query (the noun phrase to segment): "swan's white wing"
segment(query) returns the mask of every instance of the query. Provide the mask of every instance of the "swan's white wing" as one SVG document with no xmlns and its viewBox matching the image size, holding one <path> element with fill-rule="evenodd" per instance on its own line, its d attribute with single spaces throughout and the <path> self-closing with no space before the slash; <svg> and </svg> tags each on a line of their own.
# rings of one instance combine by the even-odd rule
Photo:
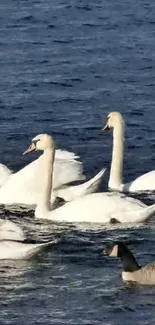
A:
<svg viewBox="0 0 155 325">
<path fill-rule="evenodd" d="M 130 192 L 134 192 L 147 191 L 151 191 L 155 190 L 155 170 L 153 170 L 139 177 L 135 180 L 132 182 L 128 184 L 125 184 L 125 189 L 127 188 Z"/>
<path fill-rule="evenodd" d="M 75 160 L 80 158 L 79 156 L 72 152 L 69 152 L 65 150 L 57 149 L 56 152 L 55 157 L 56 159 L 65 160 L 71 160 L 75 161 Z"/>
<path fill-rule="evenodd" d="M 23 204 L 34 204 L 36 201 L 40 192 L 42 184 L 42 180 L 41 173 L 39 173 L 41 163 L 40 161 L 42 156 L 36 160 L 29 164 L 18 172 L 14 174 L 10 175 L 10 177 L 0 189 L 0 203 L 3 204 L 12 204 L 16 203 Z"/>
<path fill-rule="evenodd" d="M 85 176 L 83 174 L 83 164 L 79 161 L 76 159 L 80 158 L 74 154 L 74 153 L 66 151 L 58 150 L 56 150 L 54 166 L 54 175 L 53 182 L 54 180 L 53 187 L 55 189 L 62 186 L 63 185 L 74 181 L 83 180 L 85 179 Z"/>
<path fill-rule="evenodd" d="M 0 189 L 0 204 L 12 204 L 16 203 L 23 204 L 35 204 L 39 199 L 42 192 L 43 183 L 44 175 L 44 164 L 42 163 L 43 155 L 40 156 L 40 157 L 16 173 L 11 175 L 5 183 Z M 64 185 L 64 183 L 73 182 L 71 181 L 79 180 L 84 178 L 83 171 L 83 167 L 81 162 L 75 160 L 76 156 L 72 153 L 64 151 L 58 150 L 58 154 L 56 150 L 56 158 L 54 168 L 54 181 L 53 186 L 54 188 L 58 186 Z"/>
<path fill-rule="evenodd" d="M 7 181 L 11 174 L 12 173 L 11 170 L 8 169 L 4 164 L 0 164 L 0 187 L 3 186 L 6 181 Z"/>
</svg>

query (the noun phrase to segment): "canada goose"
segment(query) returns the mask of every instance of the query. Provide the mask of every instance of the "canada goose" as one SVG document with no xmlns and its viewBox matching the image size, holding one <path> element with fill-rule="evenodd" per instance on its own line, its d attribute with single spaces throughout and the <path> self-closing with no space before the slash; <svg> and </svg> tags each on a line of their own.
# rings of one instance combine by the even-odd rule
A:
<svg viewBox="0 0 155 325">
<path fill-rule="evenodd" d="M 122 275 L 122 279 L 125 281 L 130 281 L 148 285 L 155 285 L 155 262 L 153 262 L 143 267 L 139 266 L 135 258 L 132 253 L 128 248 L 123 242 L 114 242 L 114 243 L 107 245 L 106 249 L 104 251 L 106 255 L 111 256 L 115 256 L 120 258 L 122 263 L 123 268 Z"/>
</svg>

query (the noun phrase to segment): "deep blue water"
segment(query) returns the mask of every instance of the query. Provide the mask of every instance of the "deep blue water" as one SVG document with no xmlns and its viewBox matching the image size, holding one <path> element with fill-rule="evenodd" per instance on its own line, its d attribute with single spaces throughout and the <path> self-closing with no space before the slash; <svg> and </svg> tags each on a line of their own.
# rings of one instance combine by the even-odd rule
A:
<svg viewBox="0 0 155 325">
<path fill-rule="evenodd" d="M 18 170 L 32 160 L 32 156 L 26 157 L 21 155 L 35 134 L 46 132 L 53 135 L 59 147 L 74 151 L 81 156 L 87 176 L 91 176 L 104 166 L 109 168 L 110 162 L 112 138 L 110 134 L 102 135 L 101 131 L 108 112 L 118 110 L 123 114 L 127 124 L 124 175 L 125 181 L 131 180 L 143 173 L 155 168 L 155 24 L 155 3 L 150 0 L 93 0 L 56 0 L 7 0 L 0 0 L 0 161 L 13 170 Z M 128 286 L 121 282 L 119 261 L 105 257 L 102 252 L 106 242 L 113 239 L 125 239 L 140 263 L 146 263 L 155 259 L 155 232 L 154 219 L 146 225 L 138 225 L 130 228 L 113 226 L 109 227 L 76 225 L 58 225 L 34 221 L 32 213 L 19 212 L 9 216 L 22 224 L 30 239 L 41 240 L 52 238 L 60 238 L 60 243 L 50 251 L 42 254 L 41 259 L 28 262 L 12 262 L 0 263 L 0 324 L 27 324 L 112 325 L 148 324 L 155 325 L 155 287 Z M 154 201 L 154 196 L 146 197 L 150 203 Z"/>
</svg>

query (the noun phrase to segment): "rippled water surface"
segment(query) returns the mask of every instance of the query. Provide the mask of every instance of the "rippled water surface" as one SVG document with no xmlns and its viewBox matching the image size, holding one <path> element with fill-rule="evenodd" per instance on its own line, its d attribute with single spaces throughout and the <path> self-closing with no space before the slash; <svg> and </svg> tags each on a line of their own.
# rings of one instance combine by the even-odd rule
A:
<svg viewBox="0 0 155 325">
<path fill-rule="evenodd" d="M 110 134 L 102 135 L 101 130 L 108 112 L 118 110 L 123 113 L 127 124 L 124 175 L 126 182 L 143 173 L 155 168 L 155 42 L 155 3 L 150 0 L 124 0 L 96 0 L 92 1 L 68 0 L 0 0 L 0 161 L 15 171 L 27 164 L 33 157 L 23 157 L 22 153 L 27 147 L 30 140 L 36 134 L 46 132 L 54 135 L 58 147 L 74 151 L 81 156 L 87 177 L 91 176 L 104 166 L 109 168 L 112 139 Z M 7 212 L 11 219 L 23 225 L 29 240 L 43 241 L 52 238 L 59 238 L 60 242 L 37 259 L 30 261 L 0 263 L 0 314 L 1 324 L 54 324 L 115 325 L 148 324 L 155 325 L 155 287 L 146 287 L 126 285 L 122 283 L 120 275 L 121 271 L 119 260 L 105 257 L 103 251 L 106 242 L 113 239 L 125 240 L 141 264 L 155 260 L 155 234 L 154 217 L 148 224 L 129 227 L 121 226 L 105 227 L 101 226 L 52 224 L 48 222 L 34 221 L 33 211 Z M 140 198 L 149 203 L 154 202 L 154 195 L 147 195 Z M 3 207 L 0 214 L 4 216 Z"/>
</svg>

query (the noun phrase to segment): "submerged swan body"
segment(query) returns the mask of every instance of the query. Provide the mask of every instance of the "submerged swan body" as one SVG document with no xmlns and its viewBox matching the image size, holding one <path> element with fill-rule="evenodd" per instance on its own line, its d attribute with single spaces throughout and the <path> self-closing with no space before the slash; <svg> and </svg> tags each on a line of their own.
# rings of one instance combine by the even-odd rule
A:
<svg viewBox="0 0 155 325">
<path fill-rule="evenodd" d="M 9 173 L 9 170 L 3 165 L 1 174 L 1 167 L 0 170 L 0 183 L 4 186 L 1 186 L 0 191 L 0 204 L 18 204 L 33 205 L 37 203 L 40 198 L 42 192 L 44 169 L 44 159 L 42 154 L 40 157 L 22 169 L 18 172 L 14 174 Z M 101 170 L 97 175 L 88 181 L 79 185 L 71 186 L 66 183 L 82 180 L 86 178 L 85 177 L 82 172 L 83 172 L 83 168 L 82 163 L 75 159 L 79 158 L 72 153 L 66 151 L 56 150 L 56 155 L 54 167 L 53 182 L 53 192 L 51 198 L 51 204 L 57 196 L 62 197 L 66 201 L 74 200 L 76 198 L 96 191 L 100 184 L 105 171 L 105 169 Z M 4 178 L 6 180 L 4 183 Z"/>
<path fill-rule="evenodd" d="M 24 241 L 25 239 L 25 235 L 21 227 L 19 226 L 15 223 L 11 221 L 7 220 L 0 219 L 0 243 L 3 240 L 9 240 L 20 241 Z"/>
<path fill-rule="evenodd" d="M 5 259 L 28 259 L 36 255 L 43 250 L 49 246 L 51 246 L 56 242 L 52 241 L 44 243 L 37 244 L 26 243 L 17 241 L 9 240 L 3 240 L 1 241 L 0 242 L 0 260 Z"/>
<path fill-rule="evenodd" d="M 124 141 L 124 136 L 125 124 L 122 115 L 118 112 L 112 112 L 108 115 L 107 120 L 107 122 L 104 128 L 103 127 L 103 131 L 106 131 L 112 128 L 113 130 L 113 144 L 112 159 L 111 166 L 109 183 L 109 187 L 110 189 L 122 192 L 139 192 L 150 191 L 155 190 L 155 170 L 149 172 L 139 177 L 133 181 L 129 183 L 123 184 L 122 180 L 123 166 Z"/>
<path fill-rule="evenodd" d="M 109 256 L 113 256 L 118 257 L 121 259 L 123 271 L 122 269 L 122 279 L 125 281 L 137 282 L 137 283 L 149 285 L 155 285 L 155 262 L 149 264 L 143 267 L 139 266 L 135 258 L 131 252 L 123 242 L 116 242 L 109 245 L 107 246 L 105 250 L 105 254 Z"/>
<path fill-rule="evenodd" d="M 96 193 L 88 195 L 67 203 L 63 206 L 52 211 L 50 211 L 50 199 L 52 188 L 52 179 L 53 169 L 55 150 L 55 146 L 53 138 L 47 135 L 42 134 L 35 137 L 32 141 L 35 145 L 35 150 L 43 150 L 44 152 L 43 156 L 44 162 L 44 178 L 43 176 L 44 183 L 42 191 L 42 195 L 39 200 L 35 211 L 35 216 L 38 218 L 42 218 L 60 222 L 64 221 L 69 222 L 84 222 L 105 223 L 109 223 L 112 218 L 116 219 L 120 222 L 142 222 L 152 216 L 155 212 L 155 205 L 148 207 L 140 201 L 130 198 L 128 198 L 122 194 L 106 193 Z"/>
<path fill-rule="evenodd" d="M 47 247 L 52 245 L 56 241 L 52 241 L 44 243 L 38 244 L 25 243 L 25 236 L 21 227 L 20 227 L 16 224 L 15 223 L 8 220 L 4 220 L 0 219 L 0 260 L 5 259 L 26 259 L 30 258 L 38 253 Z"/>
</svg>

